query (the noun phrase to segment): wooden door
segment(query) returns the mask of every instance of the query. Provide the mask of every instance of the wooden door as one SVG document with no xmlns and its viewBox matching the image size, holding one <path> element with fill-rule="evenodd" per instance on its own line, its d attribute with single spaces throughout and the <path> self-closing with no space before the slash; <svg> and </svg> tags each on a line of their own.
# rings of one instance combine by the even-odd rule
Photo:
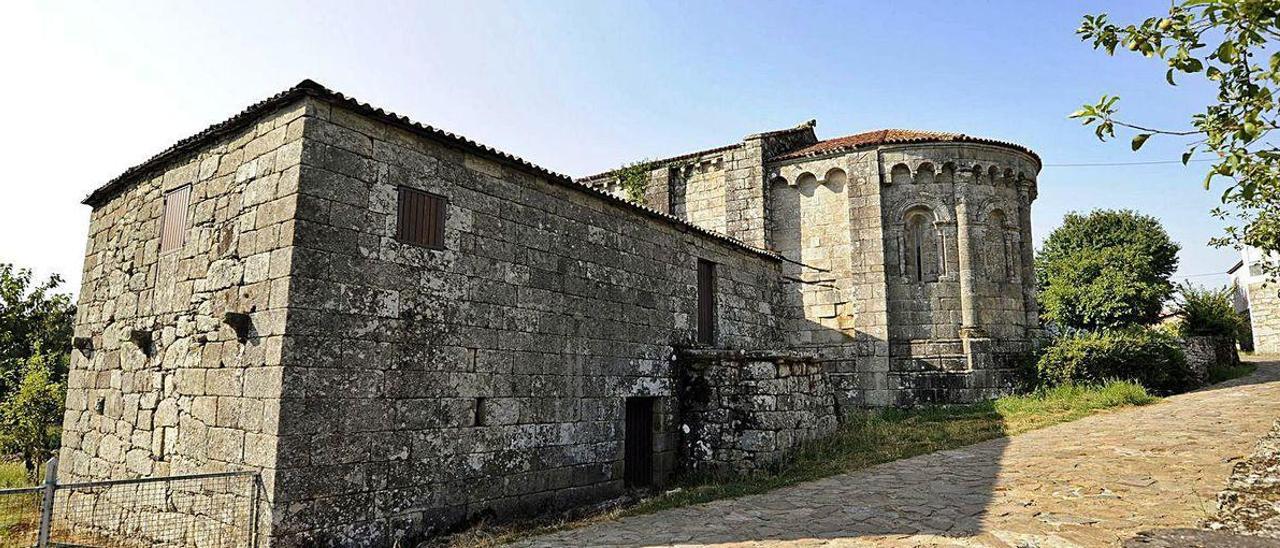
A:
<svg viewBox="0 0 1280 548">
<path fill-rule="evenodd" d="M 654 397 L 631 397 L 626 399 L 625 420 L 624 481 L 627 488 L 643 488 L 652 485 L 654 440 L 653 434 L 654 418 Z"/>
</svg>

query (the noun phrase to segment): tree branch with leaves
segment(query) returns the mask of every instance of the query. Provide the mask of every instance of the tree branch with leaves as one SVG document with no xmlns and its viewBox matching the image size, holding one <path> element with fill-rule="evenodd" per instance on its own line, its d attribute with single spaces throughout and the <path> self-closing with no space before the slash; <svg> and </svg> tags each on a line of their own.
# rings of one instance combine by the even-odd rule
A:
<svg viewBox="0 0 1280 548">
<path fill-rule="evenodd" d="M 1154 128 L 1118 117 L 1119 96 L 1105 95 L 1097 102 L 1085 105 L 1070 116 L 1093 128 L 1096 136 L 1103 141 L 1116 137 L 1116 127 L 1133 132 L 1130 145 L 1136 152 L 1152 137 L 1191 137 L 1181 158 L 1186 165 L 1197 152 L 1211 153 L 1217 158 L 1203 180 L 1206 190 L 1216 178 L 1226 180 L 1221 207 L 1213 209 L 1213 216 L 1232 222 L 1224 236 L 1212 239 L 1216 246 L 1250 245 L 1267 251 L 1280 251 L 1280 150 L 1269 137 L 1280 121 L 1274 90 L 1280 81 L 1280 0 L 1189 0 L 1173 5 L 1165 16 L 1148 18 L 1137 24 L 1121 25 L 1112 22 L 1107 14 L 1085 15 L 1077 35 L 1111 56 L 1120 48 L 1166 63 L 1166 83 L 1175 86 L 1180 75 L 1196 75 L 1217 84 L 1216 100 L 1189 118 L 1191 129 Z M 1272 275 L 1280 273 L 1276 265 L 1269 266 Z"/>
</svg>

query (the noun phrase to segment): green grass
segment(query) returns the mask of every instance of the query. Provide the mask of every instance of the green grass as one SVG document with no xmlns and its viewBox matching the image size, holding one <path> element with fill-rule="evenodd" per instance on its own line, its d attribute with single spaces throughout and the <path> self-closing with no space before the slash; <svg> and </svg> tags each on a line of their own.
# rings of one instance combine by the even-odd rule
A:
<svg viewBox="0 0 1280 548">
<path fill-rule="evenodd" d="M 480 546 L 497 545 L 525 537 L 630 515 L 644 514 L 666 509 L 760 493 L 802 482 L 857 470 L 878 464 L 942 450 L 956 448 L 1077 419 L 1108 409 L 1150 404 L 1160 400 L 1135 383 L 1116 381 L 1099 387 L 1063 386 L 977 404 L 857 412 L 848 416 L 838 431 L 828 438 L 805 446 L 788 462 L 767 473 L 748 476 L 687 478 L 675 489 L 642 501 L 635 505 L 575 521 L 563 521 L 534 527 L 515 525 L 495 529 L 482 526 L 457 536 L 452 541 L 453 545 Z"/>
<path fill-rule="evenodd" d="M 1242 377 L 1253 373 L 1257 368 L 1256 364 L 1248 362 L 1243 362 L 1235 366 L 1227 366 L 1217 365 L 1211 366 L 1208 370 L 1208 377 L 1207 382 L 1210 384 L 1215 384 Z"/>
<path fill-rule="evenodd" d="M 8 495 L 0 498 L 0 539 L 13 537 L 22 532 L 29 531 L 39 519 L 40 493 L 20 495 Z M 29 480 L 22 464 L 13 462 L 0 461 L 0 489 L 30 486 L 34 484 Z"/>
<path fill-rule="evenodd" d="M 0 461 L 0 489 L 22 487 L 27 487 L 33 484 L 27 476 L 25 469 L 21 463 Z"/>
</svg>

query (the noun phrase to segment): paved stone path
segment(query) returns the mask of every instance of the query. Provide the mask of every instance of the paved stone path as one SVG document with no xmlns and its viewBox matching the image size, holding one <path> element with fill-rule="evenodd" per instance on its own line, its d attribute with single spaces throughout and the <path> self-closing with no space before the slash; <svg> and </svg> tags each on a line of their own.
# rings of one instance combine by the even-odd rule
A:
<svg viewBox="0 0 1280 548">
<path fill-rule="evenodd" d="M 1263 362 L 1253 375 L 1197 392 L 1172 397 L 1159 404 L 1095 416 L 1011 437 L 880 465 L 860 471 L 780 489 L 768 493 L 621 519 L 524 541 L 527 546 L 704 545 L 733 546 L 895 546 L 1034 547 L 1114 546 L 1143 530 L 1192 526 L 1214 512 L 1215 494 L 1224 487 L 1233 461 L 1247 455 L 1280 414 L 1280 362 Z"/>
</svg>

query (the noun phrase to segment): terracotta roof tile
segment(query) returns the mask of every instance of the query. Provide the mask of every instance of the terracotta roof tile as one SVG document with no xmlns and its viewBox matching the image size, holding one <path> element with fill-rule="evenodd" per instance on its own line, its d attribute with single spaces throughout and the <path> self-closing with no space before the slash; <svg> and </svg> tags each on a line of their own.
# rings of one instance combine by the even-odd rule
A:
<svg viewBox="0 0 1280 548">
<path fill-rule="evenodd" d="M 989 144 L 1013 148 L 1030 154 L 1039 162 L 1039 157 L 1028 148 L 1012 143 L 984 138 L 974 137 L 959 133 L 898 129 L 882 129 L 822 141 L 772 158 L 772 160 L 778 160 L 816 156 L 832 153 L 882 145 L 933 142 L 968 142 Z"/>
<path fill-rule="evenodd" d="M 142 163 L 128 169 L 123 173 L 95 190 L 83 200 L 83 204 L 98 207 L 148 174 L 188 155 L 216 139 L 232 134 L 256 123 L 261 117 L 304 97 L 312 97 L 338 105 L 416 134 L 448 143 L 462 150 L 512 166 L 543 177 L 548 181 L 590 194 L 641 213 L 779 261 L 780 256 L 770 251 L 761 249 L 724 234 L 703 228 L 669 214 L 615 196 L 574 180 L 567 176 L 544 168 L 521 158 L 479 143 L 459 135 L 413 121 L 406 117 L 384 110 L 329 89 L 307 78 L 293 87 L 252 105 L 232 117 L 178 142 Z"/>
</svg>

